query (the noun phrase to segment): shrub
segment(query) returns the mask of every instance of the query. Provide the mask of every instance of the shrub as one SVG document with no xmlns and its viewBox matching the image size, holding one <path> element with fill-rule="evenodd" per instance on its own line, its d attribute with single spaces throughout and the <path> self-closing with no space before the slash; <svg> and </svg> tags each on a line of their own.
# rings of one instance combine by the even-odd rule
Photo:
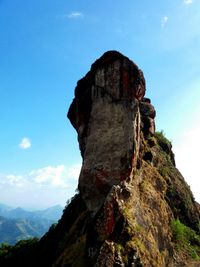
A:
<svg viewBox="0 0 200 267">
<path fill-rule="evenodd" d="M 181 223 L 179 219 L 176 219 L 171 222 L 171 227 L 173 235 L 174 242 L 176 243 L 176 247 L 179 251 L 182 250 L 186 252 L 193 258 L 197 260 L 199 260 L 200 258 L 200 236 L 196 234 L 196 232 L 182 223 Z"/>
<path fill-rule="evenodd" d="M 156 132 L 155 135 L 156 138 L 159 146 L 166 152 L 169 153 L 171 149 L 172 146 L 170 141 L 167 139 L 163 130 L 159 131 L 161 132 Z"/>
</svg>

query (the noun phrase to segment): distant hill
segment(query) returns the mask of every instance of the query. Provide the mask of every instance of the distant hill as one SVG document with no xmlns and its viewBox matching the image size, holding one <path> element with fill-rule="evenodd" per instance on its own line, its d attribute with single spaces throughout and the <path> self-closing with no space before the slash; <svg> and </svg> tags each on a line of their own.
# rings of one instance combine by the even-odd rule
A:
<svg viewBox="0 0 200 267">
<path fill-rule="evenodd" d="M 63 209 L 62 206 L 58 205 L 55 205 L 55 206 L 48 208 L 44 210 L 36 211 L 34 212 L 36 216 L 37 216 L 51 220 L 56 221 L 61 217 Z"/>
<path fill-rule="evenodd" d="M 52 224 L 54 222 L 45 219 L 35 220 L 33 221 L 25 219 L 10 219 L 2 217 L 0 217 L 0 243 L 4 243 L 5 242 L 11 244 L 15 244 L 17 241 L 33 237 L 37 237 L 39 238 L 46 233 L 46 232 Z"/>
<path fill-rule="evenodd" d="M 12 208 L 4 204 L 0 203 L 0 216 L 7 216 L 8 213 L 11 209 L 12 211 Z"/>
<path fill-rule="evenodd" d="M 37 220 L 41 218 L 49 220 L 56 221 L 60 218 L 62 214 L 63 208 L 61 205 L 56 205 L 43 210 L 32 211 L 28 211 L 21 208 L 22 207 L 12 208 L 4 204 L 0 203 L 0 216 L 7 218 L 20 219 L 24 219 Z"/>
<path fill-rule="evenodd" d="M 51 225 L 57 222 L 60 218 L 62 214 L 62 210 L 63 210 L 62 206 L 58 205 L 48 208 L 44 210 L 34 211 L 27 211 L 19 207 L 14 209 L 4 204 L 0 204 L 0 243 L 6 242 L 10 244 L 15 244 L 17 241 L 33 237 L 37 237 L 39 238 L 45 234 L 48 230 Z"/>
</svg>

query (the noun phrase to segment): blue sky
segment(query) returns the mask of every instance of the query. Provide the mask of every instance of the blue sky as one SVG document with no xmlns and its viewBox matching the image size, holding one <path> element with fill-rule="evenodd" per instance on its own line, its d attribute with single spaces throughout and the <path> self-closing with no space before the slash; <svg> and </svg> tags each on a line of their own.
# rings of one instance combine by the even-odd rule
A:
<svg viewBox="0 0 200 267">
<path fill-rule="evenodd" d="M 0 0 L 0 119 L 1 123 L 0 140 L 0 201 L 10 205 L 37 208 L 45 207 L 59 203 L 64 205 L 67 199 L 72 196 L 77 185 L 77 178 L 81 163 L 76 133 L 65 116 L 72 100 L 76 83 L 89 69 L 92 63 L 107 50 L 118 50 L 130 58 L 143 70 L 147 84 L 147 91 L 146 96 L 150 97 L 157 111 L 157 129 L 164 129 L 165 133 L 173 142 L 178 167 L 184 175 L 194 192 L 196 199 L 200 201 L 200 188 L 198 164 L 200 145 L 199 141 L 200 131 L 200 108 L 199 104 L 200 94 L 200 0 L 169 0 L 165 1 L 125 0 L 96 1 L 88 0 L 55 0 L 27 0 Z"/>
</svg>

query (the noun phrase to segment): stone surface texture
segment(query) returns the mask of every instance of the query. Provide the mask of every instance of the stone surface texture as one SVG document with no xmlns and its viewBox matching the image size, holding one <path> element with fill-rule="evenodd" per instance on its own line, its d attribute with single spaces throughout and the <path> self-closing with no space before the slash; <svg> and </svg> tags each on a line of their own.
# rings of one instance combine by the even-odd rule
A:
<svg viewBox="0 0 200 267">
<path fill-rule="evenodd" d="M 77 131 L 80 148 L 83 159 L 83 164 L 79 180 L 79 188 L 83 198 L 85 201 L 89 210 L 96 212 L 102 205 L 106 196 L 110 190 L 112 186 L 118 184 L 129 176 L 132 169 L 137 164 L 137 156 L 139 152 L 141 113 L 147 132 L 154 133 L 154 123 L 155 111 L 152 105 L 143 99 L 145 92 L 145 80 L 142 71 L 131 61 L 118 52 L 111 51 L 106 53 L 92 65 L 91 69 L 84 78 L 79 81 L 75 90 L 75 97 L 69 110 L 68 116 L 72 124 Z"/>
</svg>

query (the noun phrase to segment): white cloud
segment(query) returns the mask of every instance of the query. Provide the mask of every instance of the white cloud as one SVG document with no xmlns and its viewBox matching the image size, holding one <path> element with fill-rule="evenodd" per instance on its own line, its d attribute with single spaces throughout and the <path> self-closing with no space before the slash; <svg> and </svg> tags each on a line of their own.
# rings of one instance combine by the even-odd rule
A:
<svg viewBox="0 0 200 267">
<path fill-rule="evenodd" d="M 29 138 L 25 137 L 21 140 L 21 141 L 19 145 L 20 148 L 22 149 L 26 149 L 30 148 L 32 144 L 31 145 L 31 140 Z"/>
<path fill-rule="evenodd" d="M 184 4 L 189 5 L 193 3 L 193 0 L 184 0 Z"/>
<path fill-rule="evenodd" d="M 81 168 L 81 164 L 77 164 L 75 165 L 71 166 L 73 167 L 68 168 L 67 172 L 68 176 L 72 178 L 73 179 L 77 180 L 79 177 L 80 172 Z"/>
<path fill-rule="evenodd" d="M 12 186 L 16 186 L 20 187 L 23 186 L 24 181 L 22 176 L 10 175 L 7 176 L 8 183 Z"/>
<path fill-rule="evenodd" d="M 81 167 L 81 164 L 77 164 L 72 166 L 67 167 L 63 165 L 53 166 L 49 166 L 42 168 L 37 169 L 30 172 L 24 175 L 18 175 L 10 174 L 6 175 L 0 174 L 0 185 L 17 186 L 26 187 L 27 185 L 35 187 L 36 186 L 42 186 L 47 188 L 50 187 L 66 188 L 70 187 L 71 184 L 78 181 L 78 179 Z"/>
<path fill-rule="evenodd" d="M 161 18 L 161 27 L 164 28 L 165 27 L 167 23 L 169 18 L 167 17 L 169 16 L 165 16 Z"/>
<path fill-rule="evenodd" d="M 179 169 L 190 186 L 193 193 L 197 201 L 200 202 L 200 191 L 199 193 L 200 185 L 200 181 L 199 162 L 200 140 L 200 127 L 199 123 L 194 124 L 192 128 L 184 133 L 183 134 L 181 138 L 174 144 L 174 150 L 176 158 L 176 162 L 178 169 Z"/>
<path fill-rule="evenodd" d="M 22 187 L 24 186 L 24 181 L 25 183 L 23 176 L 19 175 L 16 175 L 10 174 L 8 175 L 0 175 L 0 186 L 5 186 L 5 187 L 9 186 Z"/>
<path fill-rule="evenodd" d="M 83 13 L 76 11 L 74 12 L 72 12 L 66 16 L 69 17 L 67 18 L 74 19 L 83 17 Z"/>
<path fill-rule="evenodd" d="M 38 184 L 43 185 L 53 186 L 67 188 L 68 186 L 68 182 L 66 178 L 65 180 L 65 175 L 66 169 L 64 165 L 59 165 L 55 167 L 50 166 L 39 169 L 31 172 L 29 175 L 29 177 L 33 178 L 31 179 Z"/>
<path fill-rule="evenodd" d="M 26 206 L 35 208 L 42 207 L 47 207 L 59 203 L 64 205 L 69 198 L 73 196 L 77 187 L 79 174 L 81 168 L 81 164 L 77 164 L 70 166 L 66 166 L 61 164 L 56 166 L 49 166 L 41 168 L 31 171 L 26 174 L 21 175 L 17 174 L 0 174 L 0 181 L 1 201 L 8 204 L 12 206 Z"/>
</svg>

